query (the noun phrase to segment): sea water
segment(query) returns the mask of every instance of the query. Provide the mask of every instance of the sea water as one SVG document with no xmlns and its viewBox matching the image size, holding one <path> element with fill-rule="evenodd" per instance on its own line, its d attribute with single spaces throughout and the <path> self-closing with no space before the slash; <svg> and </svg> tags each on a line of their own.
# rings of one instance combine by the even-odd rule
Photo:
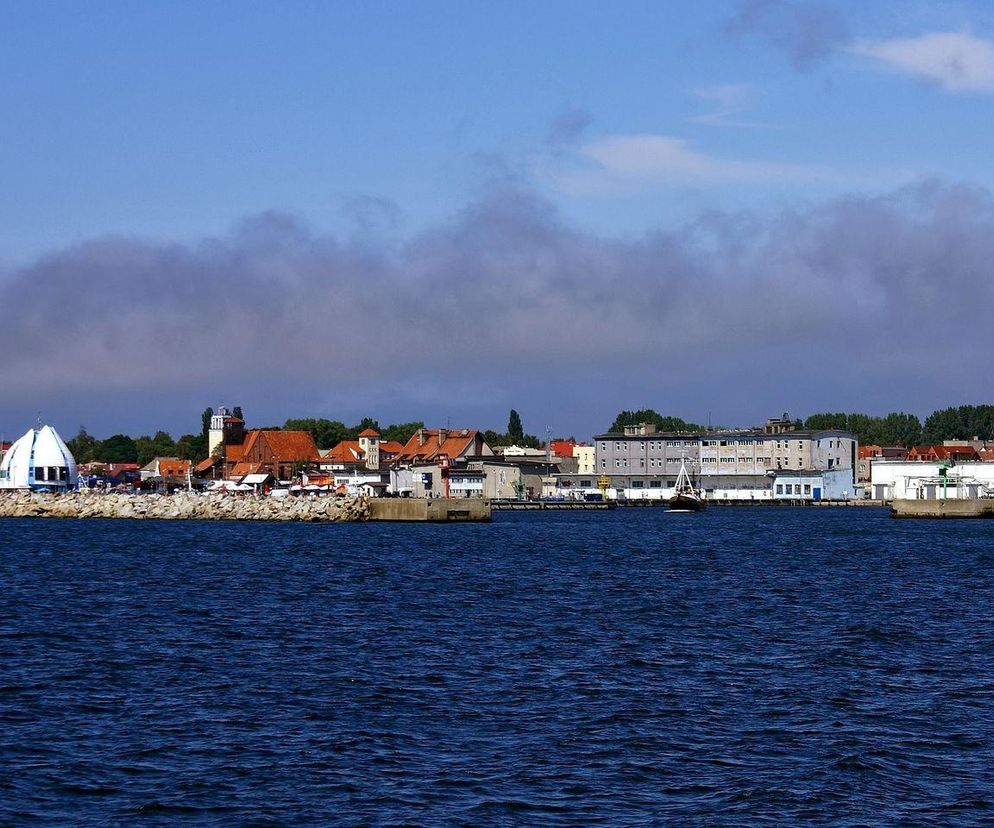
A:
<svg viewBox="0 0 994 828">
<path fill-rule="evenodd" d="M 677 515 L 650 508 L 600 512 L 498 513 L 492 525 L 347 525 L 21 520 L 0 521 L 0 825 L 758 825 L 841 824 L 974 825 L 994 822 L 994 525 L 986 522 L 892 522 L 881 509 L 743 507 Z"/>
</svg>

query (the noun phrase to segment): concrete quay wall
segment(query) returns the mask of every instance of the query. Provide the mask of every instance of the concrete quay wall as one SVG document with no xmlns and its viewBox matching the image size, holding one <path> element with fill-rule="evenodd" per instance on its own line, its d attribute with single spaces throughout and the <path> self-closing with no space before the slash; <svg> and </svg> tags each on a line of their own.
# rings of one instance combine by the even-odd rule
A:
<svg viewBox="0 0 994 828">
<path fill-rule="evenodd" d="M 0 491 L 0 518 L 9 517 L 92 518 L 176 520 L 247 520 L 270 521 L 345 522 L 369 520 L 369 499 L 365 497 L 290 497 L 286 498 L 260 497 L 249 495 L 178 493 L 170 495 L 138 495 L 74 492 L 58 494 Z"/>
<path fill-rule="evenodd" d="M 994 519 L 994 500 L 986 499 L 950 499 L 933 500 L 919 499 L 895 499 L 892 503 L 891 517 L 898 518 L 987 518 Z"/>
<path fill-rule="evenodd" d="M 485 522 L 491 520 L 491 507 L 489 502 L 481 498 L 375 498 L 369 500 L 369 520 L 374 521 L 458 522 Z"/>
</svg>

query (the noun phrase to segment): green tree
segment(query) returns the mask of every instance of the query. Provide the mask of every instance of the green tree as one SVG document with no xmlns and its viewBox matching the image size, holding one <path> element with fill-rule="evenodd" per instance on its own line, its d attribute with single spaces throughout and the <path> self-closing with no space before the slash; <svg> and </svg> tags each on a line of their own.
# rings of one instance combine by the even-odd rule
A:
<svg viewBox="0 0 994 828">
<path fill-rule="evenodd" d="M 685 421 L 677 417 L 661 415 L 652 409 L 641 409 L 636 411 L 622 410 L 609 428 L 610 433 L 623 433 L 625 426 L 635 426 L 644 423 L 650 423 L 655 425 L 659 432 L 683 432 L 704 431 L 703 427 L 699 425 Z"/>
<path fill-rule="evenodd" d="M 923 432 L 922 423 L 916 415 L 902 412 L 891 412 L 881 419 L 878 439 L 871 441 L 881 445 L 899 445 L 907 447 L 921 444 L 923 440 Z"/>
<path fill-rule="evenodd" d="M 88 434 L 84 426 L 80 426 L 77 435 L 68 441 L 67 445 L 77 463 L 89 463 L 94 461 L 96 457 L 96 451 L 99 446 L 99 441 L 95 438 Z"/>
<path fill-rule="evenodd" d="M 208 439 L 202 434 L 196 435 L 188 434 L 180 437 L 175 446 L 175 454 L 178 458 L 189 460 L 195 463 L 207 458 Z"/>
<path fill-rule="evenodd" d="M 110 437 L 100 443 L 96 451 L 96 459 L 106 463 L 137 463 L 137 448 L 134 441 L 129 435 L 118 434 Z"/>
<path fill-rule="evenodd" d="M 351 431 L 345 424 L 339 421 L 331 421 L 323 418 L 319 419 L 311 418 L 302 418 L 298 419 L 288 419 L 283 426 L 284 430 L 295 431 L 305 431 L 311 434 L 320 449 L 329 449 L 344 439 L 348 439 Z"/>
<path fill-rule="evenodd" d="M 157 456 L 152 438 L 147 435 L 143 435 L 134 439 L 136 450 L 136 462 L 141 466 L 145 466 Z"/>
<path fill-rule="evenodd" d="M 381 433 L 384 440 L 398 442 L 404 445 L 416 431 L 424 427 L 423 421 L 413 421 L 408 423 L 392 424 L 384 428 Z"/>
<path fill-rule="evenodd" d="M 375 419 L 367 417 L 363 417 L 358 424 L 349 429 L 349 436 L 345 439 L 356 439 L 361 432 L 367 429 L 372 429 L 378 432 L 380 432 L 379 424 Z"/>
<path fill-rule="evenodd" d="M 208 440 L 212 417 L 213 417 L 213 408 L 209 407 L 202 412 L 202 435 L 206 444 Z"/>
<path fill-rule="evenodd" d="M 519 440 L 523 439 L 524 435 L 522 423 L 520 416 L 516 410 L 512 409 L 510 410 L 507 434 L 513 440 Z"/>
<path fill-rule="evenodd" d="M 982 440 L 994 440 L 994 405 L 966 405 L 938 410 L 932 413 L 925 421 L 923 439 L 928 443 L 939 443 L 945 440 L 968 440 L 976 437 Z"/>
<path fill-rule="evenodd" d="M 234 406 L 232 412 L 233 417 L 244 420 L 241 406 Z"/>
</svg>

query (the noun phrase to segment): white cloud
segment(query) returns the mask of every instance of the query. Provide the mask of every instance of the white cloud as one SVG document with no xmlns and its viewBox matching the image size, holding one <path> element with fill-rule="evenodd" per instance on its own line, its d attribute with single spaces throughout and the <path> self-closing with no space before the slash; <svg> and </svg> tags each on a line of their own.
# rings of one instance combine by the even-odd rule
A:
<svg viewBox="0 0 994 828">
<path fill-rule="evenodd" d="M 754 93 L 750 85 L 733 83 L 709 86 L 693 90 L 694 95 L 712 105 L 712 111 L 691 118 L 692 122 L 716 126 L 724 126 L 748 128 L 768 128 L 772 125 L 740 118 L 739 114 L 748 109 Z"/>
<path fill-rule="evenodd" d="M 880 61 L 894 70 L 931 81 L 952 92 L 994 92 L 994 43 L 965 33 L 935 32 L 912 38 L 902 38 L 879 41 L 862 41 L 851 48 L 854 53 Z"/>
<path fill-rule="evenodd" d="M 609 135 L 578 147 L 576 159 L 579 163 L 559 174 L 558 183 L 562 190 L 576 194 L 593 194 L 614 193 L 669 185 L 709 185 L 743 183 L 768 180 L 815 180 L 823 177 L 823 173 L 815 168 L 801 165 L 769 162 L 736 160 L 706 154 L 691 147 L 685 139 L 656 134 Z"/>
</svg>

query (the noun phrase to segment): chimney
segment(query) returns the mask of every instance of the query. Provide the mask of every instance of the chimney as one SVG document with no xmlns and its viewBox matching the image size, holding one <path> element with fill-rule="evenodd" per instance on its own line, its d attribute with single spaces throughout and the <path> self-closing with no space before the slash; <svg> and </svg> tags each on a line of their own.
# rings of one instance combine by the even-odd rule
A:
<svg viewBox="0 0 994 828">
<path fill-rule="evenodd" d="M 419 428 L 417 434 L 418 446 L 423 446 L 426 441 L 426 436 L 424 428 Z"/>
<path fill-rule="evenodd" d="M 440 428 L 438 431 L 438 444 L 440 447 L 444 443 L 448 436 L 448 430 Z"/>
</svg>

